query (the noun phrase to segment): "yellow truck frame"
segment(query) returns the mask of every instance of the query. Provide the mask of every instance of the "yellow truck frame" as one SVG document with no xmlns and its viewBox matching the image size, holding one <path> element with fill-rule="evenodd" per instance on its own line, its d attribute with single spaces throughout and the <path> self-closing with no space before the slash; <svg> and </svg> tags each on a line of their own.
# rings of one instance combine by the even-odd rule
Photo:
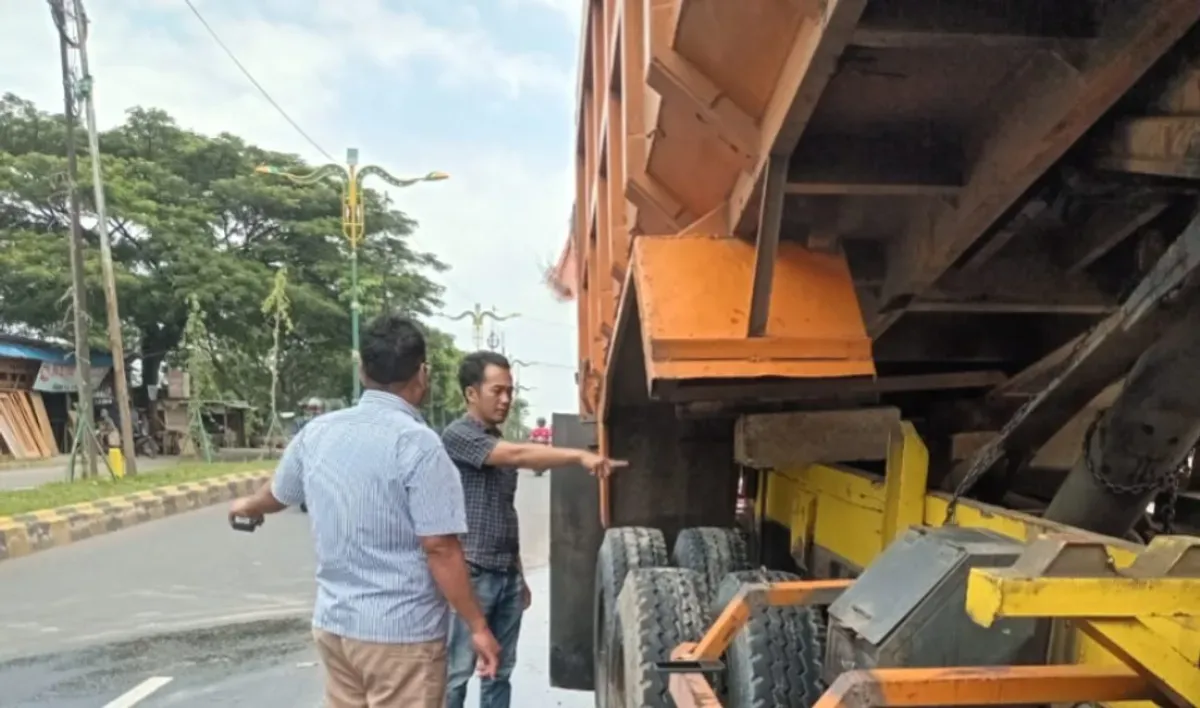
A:
<svg viewBox="0 0 1200 708">
<path fill-rule="evenodd" d="M 1148 547 L 1074 530 L 1025 514 L 972 501 L 957 503 L 954 524 L 991 530 L 1031 544 L 1016 570 L 974 570 L 968 589 L 967 608 L 975 622 L 988 626 L 998 617 L 1041 617 L 1075 621 L 1062 623 L 1053 642 L 1053 665 L 1042 667 L 962 667 L 877 670 L 847 673 L 828 690 L 819 707 L 999 705 L 1094 701 L 1131 706 L 1153 706 L 1153 700 L 1171 700 L 1170 705 L 1200 706 L 1200 538 L 1159 536 Z M 851 469 L 822 465 L 770 472 L 756 500 L 758 516 L 789 528 L 794 549 L 824 548 L 864 568 L 905 528 L 915 525 L 940 526 L 947 522 L 950 495 L 926 491 L 928 452 L 912 426 L 904 422 L 896 428 L 883 477 Z M 680 646 L 673 658 L 692 661 L 717 660 L 756 604 L 800 606 L 831 603 L 853 580 L 834 579 L 746 587 L 728 605 L 698 642 Z M 698 674 L 672 674 L 671 693 L 679 706 L 719 706 L 707 681 Z M 1073 571 L 1067 575 L 1052 565 L 1065 559 Z"/>
</svg>

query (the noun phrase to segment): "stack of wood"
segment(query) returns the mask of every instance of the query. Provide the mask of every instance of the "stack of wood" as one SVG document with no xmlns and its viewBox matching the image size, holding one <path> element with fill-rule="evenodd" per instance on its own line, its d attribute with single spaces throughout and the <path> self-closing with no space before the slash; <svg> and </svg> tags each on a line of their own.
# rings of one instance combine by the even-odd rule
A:
<svg viewBox="0 0 1200 708">
<path fill-rule="evenodd" d="M 6 455 L 19 460 L 30 460 L 47 458 L 60 454 L 41 394 L 35 391 L 0 390 L 0 455 Z"/>
</svg>

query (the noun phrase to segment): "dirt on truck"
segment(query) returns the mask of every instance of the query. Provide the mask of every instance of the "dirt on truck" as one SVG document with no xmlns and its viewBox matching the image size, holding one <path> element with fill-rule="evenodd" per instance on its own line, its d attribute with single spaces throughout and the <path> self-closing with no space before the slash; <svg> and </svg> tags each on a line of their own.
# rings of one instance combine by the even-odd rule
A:
<svg viewBox="0 0 1200 708">
<path fill-rule="evenodd" d="M 1200 705 L 1200 538 L 1200 479 L 1189 462 L 1200 432 L 1200 2 L 1186 0 L 593 0 L 584 3 L 577 100 L 576 189 L 568 242 L 549 279 L 555 291 L 578 304 L 579 411 L 553 419 L 555 444 L 593 446 L 632 465 L 604 482 L 569 469 L 552 476 L 551 674 L 556 686 L 595 690 L 597 707 L 1051 704 Z"/>
</svg>

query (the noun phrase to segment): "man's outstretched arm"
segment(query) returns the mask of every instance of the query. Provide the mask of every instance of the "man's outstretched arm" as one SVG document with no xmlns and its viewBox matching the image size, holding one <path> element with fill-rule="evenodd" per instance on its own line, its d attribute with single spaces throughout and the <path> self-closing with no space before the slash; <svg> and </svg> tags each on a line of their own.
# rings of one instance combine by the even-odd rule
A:
<svg viewBox="0 0 1200 708">
<path fill-rule="evenodd" d="M 282 511 L 289 506 L 276 498 L 273 492 L 273 481 L 267 481 L 256 492 L 249 496 L 238 499 L 233 502 L 230 512 L 231 517 L 240 517 L 260 520 L 266 515 Z"/>
<path fill-rule="evenodd" d="M 594 476 L 607 477 L 613 469 L 627 466 L 626 462 L 607 458 L 584 450 L 569 448 L 560 448 L 542 444 L 512 442 L 491 436 L 482 430 L 468 425 L 454 425 L 447 429 L 443 438 L 447 449 L 454 458 L 478 468 L 487 465 L 495 467 L 540 469 L 565 467 L 578 465 L 587 468 Z"/>
<path fill-rule="evenodd" d="M 271 480 L 264 484 L 252 495 L 235 500 L 231 506 L 229 514 L 231 518 L 238 517 L 260 520 L 266 515 L 282 511 L 290 506 L 305 502 L 302 477 L 303 442 L 304 436 L 300 433 L 292 439 L 286 448 Z"/>
</svg>

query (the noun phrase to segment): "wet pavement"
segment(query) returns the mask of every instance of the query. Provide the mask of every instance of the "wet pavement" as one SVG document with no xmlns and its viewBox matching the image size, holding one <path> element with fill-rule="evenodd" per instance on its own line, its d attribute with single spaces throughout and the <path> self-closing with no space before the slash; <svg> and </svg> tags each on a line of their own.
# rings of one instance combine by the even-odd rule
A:
<svg viewBox="0 0 1200 708">
<path fill-rule="evenodd" d="M 0 707 L 129 708 L 220 706 L 299 708 L 321 706 L 321 676 L 310 641 L 309 618 L 312 595 L 312 560 L 305 516 L 291 511 L 275 516 L 254 535 L 226 530 L 223 507 L 187 514 L 21 559 L 0 563 Z M 535 603 L 525 618 L 514 681 L 513 706 L 592 706 L 591 694 L 553 690 L 548 687 L 548 574 L 546 564 L 549 479 L 523 474 L 518 494 L 524 552 Z M 468 705 L 474 705 L 478 694 L 473 687 Z"/>
</svg>

